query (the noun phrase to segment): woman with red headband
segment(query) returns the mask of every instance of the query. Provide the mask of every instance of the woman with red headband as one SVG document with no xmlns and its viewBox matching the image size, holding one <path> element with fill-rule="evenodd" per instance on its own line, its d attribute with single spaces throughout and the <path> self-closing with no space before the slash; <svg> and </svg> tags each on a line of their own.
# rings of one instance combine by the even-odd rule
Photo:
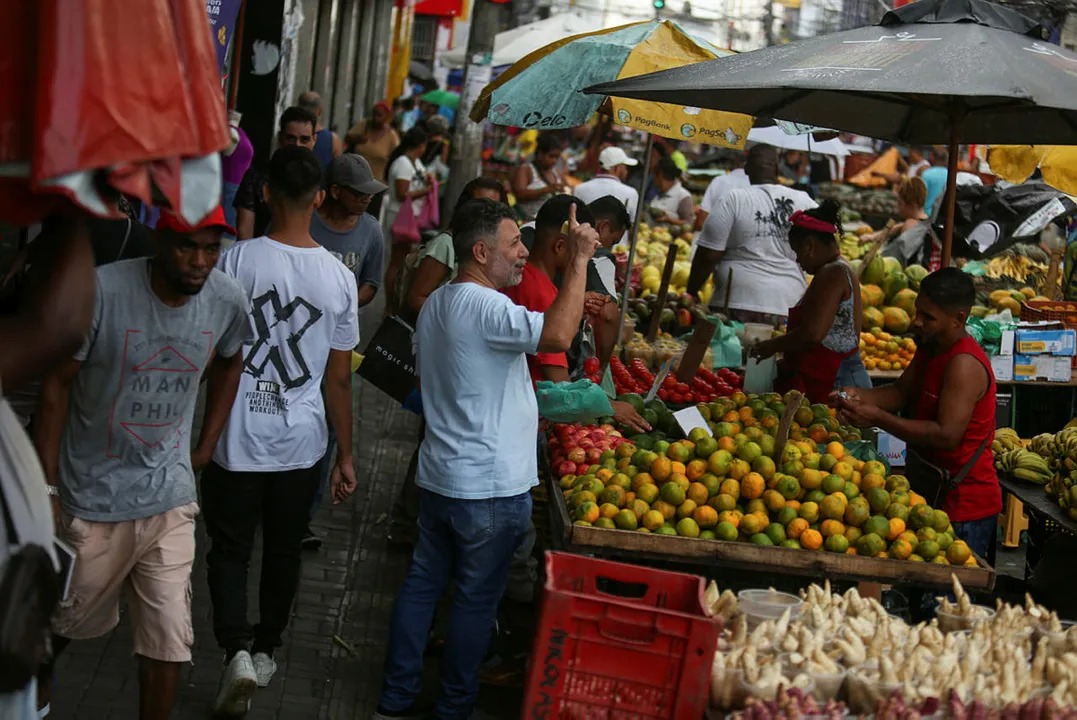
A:
<svg viewBox="0 0 1077 720">
<path fill-rule="evenodd" d="M 374 178 L 385 182 L 389 158 L 400 142 L 400 137 L 390 124 L 391 110 L 386 103 L 380 102 L 374 105 L 371 116 L 352 127 L 345 137 L 346 152 L 359 154 L 367 160 L 370 165 Z M 375 217 L 379 216 L 384 192 L 372 198 L 367 212 Z"/>
<path fill-rule="evenodd" d="M 756 345 L 751 351 L 752 356 L 764 359 L 783 352 L 774 389 L 781 392 L 793 389 L 803 391 L 811 403 L 826 403 L 844 360 L 858 354 L 861 311 L 859 283 L 850 266 L 841 257 L 837 239 L 842 233 L 838 203 L 828 199 L 820 207 L 806 211 L 798 211 L 792 215 L 789 241 L 799 265 L 814 278 L 799 303 L 789 310 L 787 333 L 782 336 Z"/>
</svg>

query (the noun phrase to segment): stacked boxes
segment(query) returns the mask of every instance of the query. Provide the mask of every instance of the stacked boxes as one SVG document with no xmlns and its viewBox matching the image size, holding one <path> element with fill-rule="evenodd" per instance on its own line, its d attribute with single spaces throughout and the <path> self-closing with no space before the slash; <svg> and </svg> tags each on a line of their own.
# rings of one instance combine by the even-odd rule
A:
<svg viewBox="0 0 1077 720">
<path fill-rule="evenodd" d="M 1064 328 L 1060 323 L 1020 323 L 1016 331 L 1013 346 L 1013 380 L 1020 381 L 1070 382 L 1072 374 L 1073 359 L 1077 354 L 1077 331 Z"/>
</svg>

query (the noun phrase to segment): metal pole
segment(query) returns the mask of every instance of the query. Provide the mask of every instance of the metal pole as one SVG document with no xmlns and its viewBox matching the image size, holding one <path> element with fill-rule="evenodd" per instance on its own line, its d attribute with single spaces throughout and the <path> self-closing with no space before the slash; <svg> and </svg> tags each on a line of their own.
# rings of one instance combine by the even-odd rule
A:
<svg viewBox="0 0 1077 720">
<path fill-rule="evenodd" d="M 452 141 L 449 179 L 445 199 L 445 207 L 453 207 L 465 184 L 480 174 L 483 137 L 483 124 L 471 121 L 468 115 L 484 87 L 490 82 L 492 74 L 492 59 L 495 37 L 498 30 L 499 6 L 489 0 L 475 0 L 468 39 L 463 86 L 459 107 L 456 113 L 456 126 Z"/>
<path fill-rule="evenodd" d="M 638 199 L 632 231 L 626 271 L 622 295 L 620 317 L 617 334 L 617 344 L 622 344 L 624 326 L 626 317 L 634 259 L 637 247 L 639 227 L 642 215 L 642 211 L 645 200 L 645 193 L 654 138 L 653 134 L 648 133 L 645 152 L 641 163 L 642 171 Z"/>
</svg>

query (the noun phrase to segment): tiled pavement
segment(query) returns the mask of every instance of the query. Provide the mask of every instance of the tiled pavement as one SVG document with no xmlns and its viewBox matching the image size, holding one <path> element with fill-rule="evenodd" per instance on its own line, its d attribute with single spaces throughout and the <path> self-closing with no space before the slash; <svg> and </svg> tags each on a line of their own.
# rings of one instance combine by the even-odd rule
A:
<svg viewBox="0 0 1077 720">
<path fill-rule="evenodd" d="M 300 590 L 284 647 L 277 654 L 279 669 L 270 686 L 256 694 L 249 719 L 303 720 L 369 718 L 376 704 L 393 600 L 406 572 L 407 555 L 387 547 L 385 537 L 390 509 L 416 443 L 418 420 L 356 376 L 355 405 L 359 489 L 347 503 L 334 507 L 326 502 L 315 519 L 315 531 L 326 540 L 318 553 L 305 553 Z M 132 720 L 137 718 L 137 662 L 131 655 L 131 634 L 125 612 L 118 629 L 103 639 L 73 643 L 58 661 L 58 682 L 53 701 L 52 720 Z M 198 556 L 193 573 L 195 641 L 193 663 L 184 668 L 173 719 L 210 718 L 222 659 L 212 637 L 211 612 L 204 561 L 208 543 L 200 525 L 198 535 Z M 257 551 L 251 565 L 251 619 L 257 619 L 255 582 L 261 559 Z M 369 338 L 380 309 L 371 308 L 362 330 Z"/>
</svg>

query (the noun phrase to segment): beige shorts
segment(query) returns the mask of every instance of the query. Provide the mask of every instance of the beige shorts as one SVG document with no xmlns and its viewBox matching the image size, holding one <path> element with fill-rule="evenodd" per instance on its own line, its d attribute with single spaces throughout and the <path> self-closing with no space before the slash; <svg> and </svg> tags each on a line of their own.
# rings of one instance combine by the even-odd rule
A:
<svg viewBox="0 0 1077 720">
<path fill-rule="evenodd" d="M 164 662 L 190 662 L 193 633 L 191 610 L 191 574 L 195 553 L 195 519 L 199 512 L 197 503 L 191 503 L 144 519 L 116 522 L 94 522 L 63 515 L 63 538 L 78 552 L 68 598 L 61 602 L 53 621 L 53 632 L 63 637 L 76 640 L 97 638 L 108 633 L 119 624 L 120 588 L 126 588 L 133 632 L 134 653 Z"/>
</svg>

